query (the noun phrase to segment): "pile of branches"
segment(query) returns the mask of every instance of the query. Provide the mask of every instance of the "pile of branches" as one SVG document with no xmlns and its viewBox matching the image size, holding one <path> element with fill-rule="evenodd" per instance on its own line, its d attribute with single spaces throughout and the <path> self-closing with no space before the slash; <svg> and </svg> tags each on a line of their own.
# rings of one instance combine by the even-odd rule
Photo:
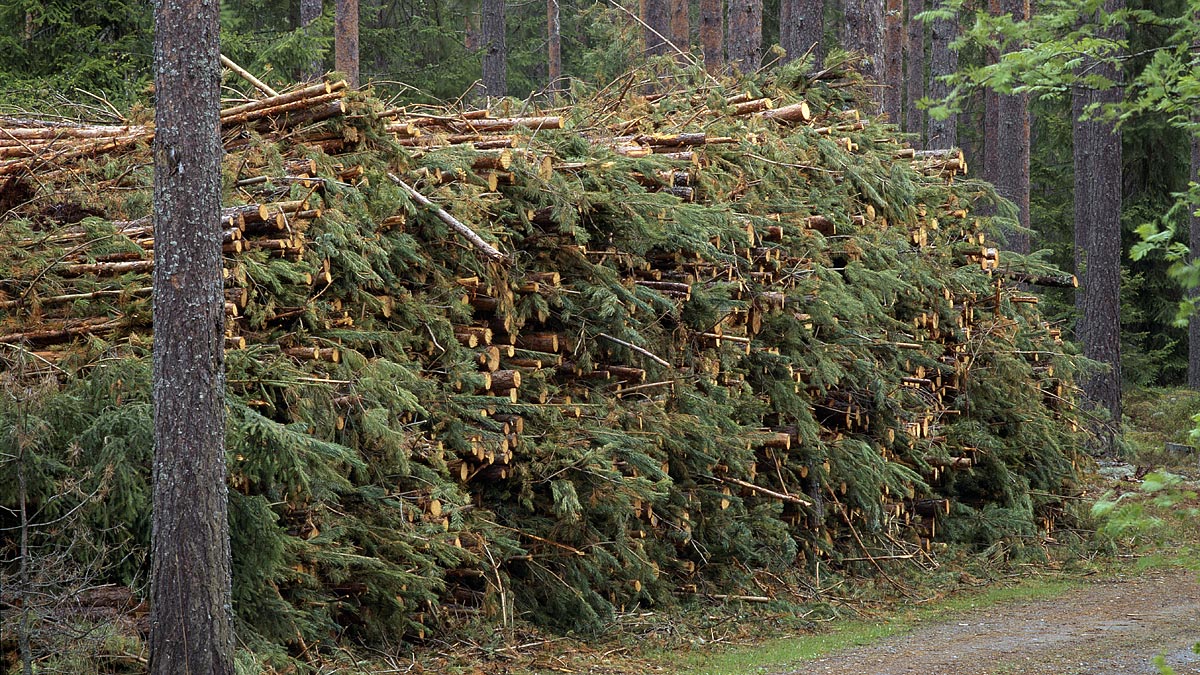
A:
<svg viewBox="0 0 1200 675">
<path fill-rule="evenodd" d="M 919 555 L 949 543 L 979 546 L 1044 537 L 1062 513 L 1060 496 L 1072 492 L 1077 439 L 1072 356 L 1024 284 L 1072 282 L 1026 261 L 997 255 L 992 218 L 971 213 L 991 188 L 967 179 L 960 151 L 915 152 L 892 127 L 860 116 L 849 69 L 812 80 L 788 68 L 757 81 L 663 80 L 650 96 L 630 77 L 563 109 L 526 113 L 434 107 L 393 108 L 338 81 L 230 105 L 222 114 L 231 512 L 236 612 L 267 648 L 311 657 L 339 636 L 422 638 L 466 617 L 499 623 L 521 617 L 562 629 L 595 629 L 618 609 L 670 603 L 682 595 L 763 596 L 756 572 L 799 580 L 815 565 Z M 40 381 L 36 397 L 6 397 L 3 419 L 34 415 L 39 461 L 33 496 L 50 515 L 77 507 L 107 551 L 143 551 L 148 544 L 152 256 L 150 127 L 138 119 L 117 127 L 7 119 L 0 124 L 0 249 L 0 375 L 9 389 Z M 124 556 L 111 569 L 126 583 L 140 574 L 137 556 Z M 77 497 L 52 500 L 69 481 Z"/>
</svg>

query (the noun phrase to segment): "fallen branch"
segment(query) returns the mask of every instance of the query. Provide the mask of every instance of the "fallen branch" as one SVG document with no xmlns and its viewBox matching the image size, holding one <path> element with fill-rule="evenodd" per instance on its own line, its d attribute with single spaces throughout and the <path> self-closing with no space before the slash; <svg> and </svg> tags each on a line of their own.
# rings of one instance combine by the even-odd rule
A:
<svg viewBox="0 0 1200 675">
<path fill-rule="evenodd" d="M 792 495 L 781 493 L 744 481 L 735 478 L 727 477 L 713 477 L 718 481 L 735 485 L 787 502 L 808 506 L 813 504 L 809 501 Z"/>
<path fill-rule="evenodd" d="M 220 61 L 223 65 L 249 82 L 256 88 L 269 96 L 273 97 L 280 96 L 277 92 L 221 53 Z"/>
<path fill-rule="evenodd" d="M 423 195 L 394 174 L 388 173 L 389 178 L 408 193 L 410 197 L 422 205 L 431 209 L 444 222 L 458 232 L 491 259 L 498 262 L 507 262 L 507 256 L 481 238 L 477 233 Z"/>
<path fill-rule="evenodd" d="M 604 338 L 622 346 L 626 347 L 647 357 L 665 367 L 671 367 L 670 363 L 645 349 L 623 340 L 614 337 L 605 333 L 599 333 L 598 337 Z"/>
</svg>

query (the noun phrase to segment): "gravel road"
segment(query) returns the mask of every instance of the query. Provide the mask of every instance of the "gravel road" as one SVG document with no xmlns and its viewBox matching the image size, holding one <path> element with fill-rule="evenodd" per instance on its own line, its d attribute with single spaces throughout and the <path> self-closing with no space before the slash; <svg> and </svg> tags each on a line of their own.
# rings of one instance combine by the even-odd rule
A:
<svg viewBox="0 0 1200 675">
<path fill-rule="evenodd" d="M 836 674 L 853 675 L 1153 675 L 1159 673 L 1151 659 L 1162 653 L 1176 673 L 1200 675 L 1200 656 L 1191 651 L 1191 646 L 1200 641 L 1200 581 L 1196 572 L 1155 569 L 1135 576 L 1100 581 L 1052 599 L 1001 605 L 961 615 L 948 622 L 922 627 L 911 633 L 887 639 L 869 646 L 838 651 L 807 663 L 802 669 L 788 671 L 788 675 Z"/>
</svg>

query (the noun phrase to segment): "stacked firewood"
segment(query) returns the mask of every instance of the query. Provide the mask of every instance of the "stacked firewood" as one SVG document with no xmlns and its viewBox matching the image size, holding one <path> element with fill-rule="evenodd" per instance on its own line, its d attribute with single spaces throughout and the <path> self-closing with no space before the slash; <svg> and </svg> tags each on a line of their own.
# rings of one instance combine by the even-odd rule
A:
<svg viewBox="0 0 1200 675">
<path fill-rule="evenodd" d="M 509 592 L 544 621 L 576 602 L 594 610 L 712 590 L 738 596 L 756 568 L 790 568 L 795 559 L 868 559 L 882 551 L 901 559 L 935 541 L 979 538 L 954 519 L 999 504 L 1016 520 L 1048 523 L 1058 514 L 1054 500 L 1032 506 L 988 482 L 1002 479 L 1052 493 L 1070 488 L 1071 366 L 1058 332 L 1037 314 L 1037 297 L 1020 284 L 1068 284 L 1073 278 L 998 255 L 989 219 L 970 212 L 975 193 L 960 151 L 916 152 L 893 140 L 894 130 L 864 119 L 838 88 L 721 93 L 705 86 L 653 96 L 626 94 L 534 114 L 421 106 L 391 108 L 338 82 L 313 85 L 260 100 L 233 102 L 223 112 L 227 205 L 222 216 L 231 394 L 249 413 L 354 453 L 331 472 L 389 501 L 370 514 L 344 489 L 319 491 L 302 479 L 281 487 L 256 474 L 257 467 L 301 451 L 248 441 L 231 466 L 231 484 L 241 495 L 278 495 L 279 527 L 314 547 L 333 546 L 320 535 L 352 516 L 377 529 L 389 508 L 404 516 L 386 526 L 413 540 L 396 551 L 351 533 L 335 543 L 378 562 L 379 576 L 353 582 L 314 552 L 279 574 L 318 579 L 350 616 L 381 597 L 393 598 L 429 625 L 439 621 L 433 598 L 464 612 L 496 607 L 489 598 Z M 1 245 L 13 252 L 0 278 L 0 370 L 86 379 L 104 359 L 144 359 L 149 343 L 154 235 L 148 204 L 151 128 L 0 120 Z M 393 583 L 387 569 L 427 575 L 378 594 L 371 585 Z M 1029 451 L 1025 434 L 1048 434 L 1046 455 Z M 418 551 L 439 561 L 413 564 Z"/>
</svg>

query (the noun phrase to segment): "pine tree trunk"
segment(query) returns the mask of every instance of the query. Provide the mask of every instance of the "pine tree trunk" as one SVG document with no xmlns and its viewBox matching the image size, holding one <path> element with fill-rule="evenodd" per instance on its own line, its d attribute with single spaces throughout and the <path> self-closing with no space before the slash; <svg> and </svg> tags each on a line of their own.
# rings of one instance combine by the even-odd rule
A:
<svg viewBox="0 0 1200 675">
<path fill-rule="evenodd" d="M 700 38 L 705 66 L 709 72 L 717 72 L 724 68 L 724 26 L 722 0 L 700 0 Z"/>
<path fill-rule="evenodd" d="M 742 73 L 753 73 L 760 67 L 762 34 L 762 0 L 729 0 L 727 4 L 728 10 L 727 33 L 726 40 L 729 62 L 735 65 Z"/>
<path fill-rule="evenodd" d="M 358 0 L 336 0 L 335 25 L 335 70 L 344 73 L 351 87 L 357 87 L 359 83 L 359 5 Z"/>
<path fill-rule="evenodd" d="M 884 0 L 844 0 L 843 12 L 844 22 L 841 43 L 846 50 L 863 54 L 862 72 L 869 79 L 875 82 L 882 82 L 884 62 L 883 46 L 884 42 Z M 882 104 L 874 111 L 882 112 Z"/>
<path fill-rule="evenodd" d="M 153 315 L 154 440 L 150 664 L 150 675 L 193 673 L 232 675 L 234 646 L 224 433 L 225 427 L 224 368 L 224 302 L 221 261 L 219 75 L 218 46 L 219 4 L 164 0 L 156 3 L 154 55 L 155 67 L 154 209 L 155 247 Z"/>
<path fill-rule="evenodd" d="M 950 44 L 958 35 L 958 22 L 956 18 L 934 20 L 931 30 L 930 51 L 930 73 L 929 96 L 935 102 L 945 101 L 949 94 L 949 88 L 940 78 L 957 72 L 958 67 L 958 54 L 948 48 Z M 958 146 L 957 117 L 952 114 L 944 120 L 935 119 L 930 115 L 927 143 L 928 149 L 943 149 Z"/>
<path fill-rule="evenodd" d="M 657 56 L 674 52 L 666 42 L 671 37 L 670 10 L 667 0 L 641 0 L 641 17 L 643 24 L 643 31 L 646 56 Z"/>
<path fill-rule="evenodd" d="M 903 0 L 885 0 L 884 71 L 882 94 L 884 113 L 892 124 L 900 125 L 902 121 L 904 82 L 904 68 L 903 51 L 905 36 L 903 21 Z"/>
<path fill-rule="evenodd" d="M 996 184 L 999 194 L 1015 203 L 1019 209 L 1019 221 L 1022 228 L 1030 228 L 1030 125 L 1029 98 L 1027 94 L 1005 95 L 997 94 L 995 98 L 996 105 L 995 138 L 996 148 L 994 164 L 995 174 L 989 178 Z M 1028 21 L 1030 9 L 1029 0 L 999 0 L 999 13 L 1011 15 L 1014 21 Z M 1030 234 L 1013 230 L 1005 232 L 1006 249 L 1028 255 L 1031 247 Z M 1020 44 L 1008 44 L 1003 52 L 1007 53 L 1020 48 Z"/>
<path fill-rule="evenodd" d="M 924 0 L 907 0 L 906 76 L 906 102 L 904 122 L 904 131 L 917 137 L 911 142 L 919 149 L 923 147 L 920 137 L 925 131 L 924 113 L 917 104 L 925 95 L 925 23 L 914 18 L 924 11 Z"/>
<path fill-rule="evenodd" d="M 819 70 L 822 56 L 823 18 L 824 0 L 780 0 L 780 43 L 785 52 L 784 63 L 789 62 L 811 51 L 813 68 Z"/>
<path fill-rule="evenodd" d="M 305 29 L 305 33 L 311 37 L 311 32 L 308 28 L 311 23 L 321 16 L 323 9 L 323 4 L 322 0 L 300 0 L 299 15 L 301 27 Z M 307 72 L 306 79 L 313 80 L 320 77 L 322 69 L 321 64 L 319 59 L 314 59 Z"/>
<path fill-rule="evenodd" d="M 501 97 L 507 95 L 507 60 L 506 35 L 505 0 L 483 0 L 482 7 L 481 28 L 484 50 L 482 60 L 482 84 L 485 96 L 492 97 Z"/>
<path fill-rule="evenodd" d="M 983 179 L 994 184 L 998 181 L 999 142 L 997 137 L 999 132 L 999 111 L 997 94 L 993 89 L 989 88 L 984 91 L 983 148 Z M 987 65 L 995 65 L 999 59 L 999 49 L 990 46 L 985 52 L 984 57 Z M 988 0 L 988 10 L 990 14 L 995 15 L 999 14 L 1000 0 Z M 994 215 L 994 209 L 989 208 L 984 210 L 984 215 Z"/>
<path fill-rule="evenodd" d="M 322 0 L 300 0 L 299 8 L 300 16 L 300 23 L 302 27 L 306 27 L 313 21 L 320 17 L 323 9 L 323 4 Z"/>
<path fill-rule="evenodd" d="M 1076 308 L 1079 316 L 1076 332 L 1085 356 L 1110 366 L 1111 370 L 1086 379 L 1083 387 L 1085 396 L 1096 405 L 1105 407 L 1110 411 L 1114 425 L 1119 425 L 1121 416 L 1120 305 L 1122 170 L 1121 134 L 1111 122 L 1098 119 L 1079 120 L 1091 104 L 1115 103 L 1121 99 L 1121 90 L 1116 87 L 1101 91 L 1077 86 L 1073 95 L 1074 177 L 1074 213 L 1076 272 L 1080 279 L 1080 287 L 1076 293 Z M 1105 77 L 1115 83 L 1121 76 L 1116 67 L 1106 64 L 1084 63 L 1089 74 Z M 1105 12 L 1114 12 L 1123 6 L 1123 0 L 1105 0 Z"/>
<path fill-rule="evenodd" d="M 1189 342 L 1188 385 L 1191 389 L 1200 390 L 1200 313 L 1194 313 L 1189 320 Z M 1193 208 L 1193 214 L 1190 218 L 1189 243 L 1193 264 L 1200 264 L 1200 216 L 1195 216 Z M 1193 135 L 1191 142 L 1190 180 L 1195 181 L 1200 179 L 1200 137 Z M 1200 288 L 1192 289 L 1190 295 L 1194 302 L 1200 302 Z"/>
<path fill-rule="evenodd" d="M 670 0 L 670 25 L 671 29 L 670 38 L 676 47 L 683 52 L 688 52 L 690 47 L 690 33 L 689 4 L 688 0 Z"/>
<path fill-rule="evenodd" d="M 557 92 L 563 88 L 562 75 L 561 46 L 561 34 L 559 0 L 547 0 L 548 47 L 548 90 Z"/>
</svg>

